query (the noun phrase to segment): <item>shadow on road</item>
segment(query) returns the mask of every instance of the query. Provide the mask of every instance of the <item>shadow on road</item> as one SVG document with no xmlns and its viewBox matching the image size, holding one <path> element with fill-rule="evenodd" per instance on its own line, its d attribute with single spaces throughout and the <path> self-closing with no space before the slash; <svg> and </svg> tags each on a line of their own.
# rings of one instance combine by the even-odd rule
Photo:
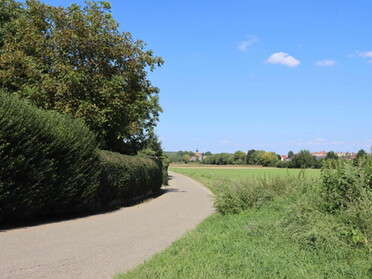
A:
<svg viewBox="0 0 372 279">
<path fill-rule="evenodd" d="M 163 195 L 167 193 L 181 193 L 187 191 L 183 191 L 167 186 L 163 186 L 160 190 L 155 193 L 150 194 L 139 197 L 134 199 L 117 201 L 115 204 L 107 208 L 88 212 L 70 215 L 64 215 L 56 217 L 42 217 L 38 219 L 34 219 L 30 220 L 22 221 L 0 224 L 0 232 L 4 232 L 9 230 L 36 226 L 53 223 L 57 223 L 67 221 L 99 215 L 108 214 L 126 207 L 129 207 L 137 205 L 147 201 L 148 200 L 152 200 L 158 198 Z M 168 180 L 172 180 L 174 177 L 170 175 Z"/>
</svg>

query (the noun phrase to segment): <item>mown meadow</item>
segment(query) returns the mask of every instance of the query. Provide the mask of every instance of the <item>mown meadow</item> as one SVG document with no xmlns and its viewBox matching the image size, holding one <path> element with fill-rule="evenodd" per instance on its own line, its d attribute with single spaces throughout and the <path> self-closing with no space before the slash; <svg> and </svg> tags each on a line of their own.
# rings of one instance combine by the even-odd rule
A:
<svg viewBox="0 0 372 279">
<path fill-rule="evenodd" d="M 211 189 L 215 196 L 215 206 L 217 212 L 164 251 L 130 272 L 116 277 L 122 278 L 372 278 L 372 214 L 371 174 L 372 159 L 355 166 L 348 162 L 334 162 L 320 171 L 309 170 L 245 169 L 222 169 L 172 168 L 171 170 L 184 174 L 198 180 Z"/>
</svg>

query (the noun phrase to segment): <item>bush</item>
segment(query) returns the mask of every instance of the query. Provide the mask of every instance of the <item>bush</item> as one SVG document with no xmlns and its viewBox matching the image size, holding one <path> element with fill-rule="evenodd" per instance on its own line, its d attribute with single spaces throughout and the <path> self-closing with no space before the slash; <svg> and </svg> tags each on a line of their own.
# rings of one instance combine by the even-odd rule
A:
<svg viewBox="0 0 372 279">
<path fill-rule="evenodd" d="M 22 220 L 38 216 L 51 216 L 79 212 L 92 207 L 94 203 L 96 190 L 99 182 L 99 161 L 96 152 L 97 145 L 94 134 L 81 122 L 53 112 L 40 110 L 25 102 L 4 93 L 0 93 L 0 156 L 1 160 L 0 171 L 0 221 Z"/>
<path fill-rule="evenodd" d="M 275 177 L 253 178 L 238 182 L 232 181 L 221 181 L 222 184 L 215 186 L 219 188 L 215 198 L 215 209 L 222 214 L 234 214 L 239 213 L 251 207 L 256 206 L 268 201 L 272 201 L 276 197 L 284 194 L 295 187 L 295 185 L 300 184 L 304 181 L 303 174 L 298 177 L 288 175 L 284 177 L 279 176 Z"/>
<path fill-rule="evenodd" d="M 372 240 L 372 158 L 369 157 L 355 165 L 351 161 L 339 160 L 336 167 L 334 163 L 325 161 L 322 171 L 322 195 L 325 209 L 330 212 L 339 215 L 347 225 L 353 229 L 344 230 L 344 234 L 352 239 L 354 243 L 362 242 L 368 245 L 372 248 L 371 244 Z"/>
<path fill-rule="evenodd" d="M 160 163 L 148 158 L 144 158 L 137 156 L 122 155 L 122 154 L 106 151 L 99 151 L 99 155 L 101 162 L 102 173 L 101 176 L 101 184 L 98 190 L 99 201 L 104 207 L 114 201 L 127 200 L 158 191 L 162 185 L 162 167 Z"/>
<path fill-rule="evenodd" d="M 277 167 L 280 168 L 292 168 L 292 161 L 280 161 L 277 163 Z"/>
<path fill-rule="evenodd" d="M 169 180 L 168 173 L 168 169 L 170 162 L 170 160 L 166 154 L 161 150 L 156 151 L 152 149 L 148 148 L 147 149 L 141 150 L 138 154 L 139 157 L 152 159 L 159 163 L 161 167 L 162 171 L 162 184 L 164 185 L 168 185 L 168 178 Z"/>
<path fill-rule="evenodd" d="M 359 165 L 355 166 L 350 161 L 340 160 L 337 163 L 325 161 L 322 170 L 322 175 L 324 198 L 328 209 L 332 211 L 345 208 L 357 202 L 369 192 L 372 191 L 372 159 L 370 158 Z"/>
</svg>

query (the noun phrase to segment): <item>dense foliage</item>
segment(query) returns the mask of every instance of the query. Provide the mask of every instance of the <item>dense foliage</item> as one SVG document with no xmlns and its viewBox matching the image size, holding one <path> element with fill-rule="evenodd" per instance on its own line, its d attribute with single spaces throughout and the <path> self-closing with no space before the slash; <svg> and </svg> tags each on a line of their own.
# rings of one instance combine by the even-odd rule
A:
<svg viewBox="0 0 372 279">
<path fill-rule="evenodd" d="M 40 110 L 22 100 L 0 93 L 0 156 L 1 160 L 0 169 L 0 220 L 20 220 L 38 216 L 51 216 L 82 211 L 88 209 L 93 206 L 98 185 L 100 171 L 98 157 L 96 153 L 97 146 L 94 134 L 81 122 L 54 112 Z"/>
<path fill-rule="evenodd" d="M 189 156 L 187 162 L 190 161 L 191 156 L 194 156 L 195 153 L 191 151 L 179 151 L 177 152 L 166 152 L 166 154 L 168 157 L 171 163 L 176 163 L 185 162 L 184 157 L 184 156 L 188 155 Z"/>
<path fill-rule="evenodd" d="M 157 136 L 153 135 L 147 142 L 146 147 L 145 149 L 141 150 L 138 154 L 139 157 L 152 159 L 160 164 L 162 172 L 162 181 L 163 185 L 168 185 L 168 169 L 170 162 L 170 161 L 168 157 L 163 150 L 161 146 L 161 144 Z"/>
<path fill-rule="evenodd" d="M 234 162 L 234 155 L 229 153 L 217 153 L 207 157 L 203 160 L 204 165 L 205 164 L 209 164 L 222 165 L 233 164 Z"/>
<path fill-rule="evenodd" d="M 312 168 L 316 166 L 316 163 L 317 159 L 311 154 L 309 150 L 301 150 L 299 153 L 295 154 L 291 162 L 292 167 L 299 168 Z"/>
<path fill-rule="evenodd" d="M 336 167 L 331 162 L 325 162 L 322 171 L 322 191 L 324 202 L 324 207 L 330 212 L 334 214 L 338 214 L 343 217 L 344 222 L 352 226 L 352 229 L 346 230 L 343 233 L 352 237 L 354 242 L 359 242 L 363 244 L 369 244 L 371 247 L 372 239 L 372 156 L 362 157 L 355 166 L 351 161 L 338 160 Z"/>
<path fill-rule="evenodd" d="M 97 135 L 102 147 L 128 154 L 135 154 L 143 148 L 158 119 L 161 109 L 158 102 L 158 88 L 154 87 L 147 78 L 147 69 L 152 70 L 163 63 L 161 58 L 153 55 L 152 51 L 144 49 L 145 43 L 133 39 L 129 32 L 121 33 L 118 28 L 118 24 L 112 17 L 109 3 L 104 1 L 96 2 L 87 1 L 84 7 L 73 4 L 67 8 L 50 6 L 36 0 L 27 0 L 22 9 L 18 8 L 21 4 L 11 0 L 5 0 L 0 2 L 0 15 L 1 19 L 0 32 L 1 37 L 0 66 L 0 87 L 13 94 L 29 100 L 40 108 L 57 111 L 83 120 Z"/>
<path fill-rule="evenodd" d="M 158 191 L 162 185 L 163 180 L 161 168 L 162 168 L 161 163 L 147 158 L 143 158 L 136 156 L 129 156 L 107 151 L 100 151 L 99 155 L 101 162 L 102 173 L 101 178 L 101 184 L 98 190 L 99 201 L 105 206 L 111 202 L 121 200 L 126 200 Z"/>
<path fill-rule="evenodd" d="M 15 29 L 13 24 L 12 23 L 13 20 L 18 18 L 21 14 L 23 10 L 21 7 L 21 4 L 16 2 L 12 0 L 2 0 L 0 3 L 0 53 L 4 44 L 4 36 L 9 34 L 12 35 L 15 33 Z"/>
</svg>

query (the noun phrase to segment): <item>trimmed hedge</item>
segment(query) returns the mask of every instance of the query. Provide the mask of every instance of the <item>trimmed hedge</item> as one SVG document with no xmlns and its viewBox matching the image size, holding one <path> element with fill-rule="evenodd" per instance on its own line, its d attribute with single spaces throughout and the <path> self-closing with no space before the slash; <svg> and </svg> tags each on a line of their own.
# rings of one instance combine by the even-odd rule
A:
<svg viewBox="0 0 372 279">
<path fill-rule="evenodd" d="M 96 151 L 97 145 L 94 134 L 80 121 L 59 114 L 51 111 L 45 111 L 38 109 L 24 101 L 0 92 L 0 221 L 11 221 L 28 219 L 34 217 L 64 215 L 62 214 L 81 212 L 93 206 L 96 199 L 96 193 L 99 183 L 100 168 L 98 155 Z"/>
<path fill-rule="evenodd" d="M 99 151 L 99 155 L 101 162 L 102 173 L 101 176 L 101 184 L 98 190 L 98 197 L 102 206 L 106 206 L 113 201 L 128 200 L 132 198 L 137 197 L 158 191 L 161 188 L 163 179 L 162 176 L 162 168 L 161 163 L 154 160 L 137 156 L 130 156 L 108 151 Z"/>
</svg>

